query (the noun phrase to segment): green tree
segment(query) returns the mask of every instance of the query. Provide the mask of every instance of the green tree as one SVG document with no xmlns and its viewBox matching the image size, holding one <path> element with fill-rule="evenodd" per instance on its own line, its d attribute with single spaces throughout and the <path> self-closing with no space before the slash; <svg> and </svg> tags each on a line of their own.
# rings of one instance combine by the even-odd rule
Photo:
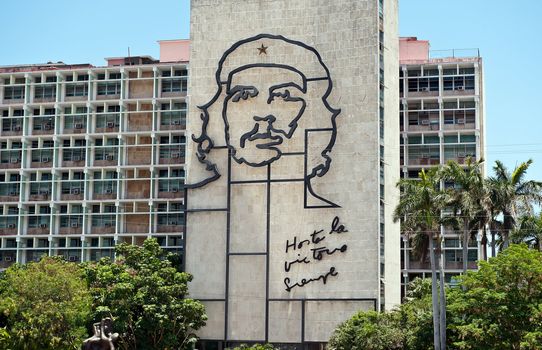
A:
<svg viewBox="0 0 542 350">
<path fill-rule="evenodd" d="M 541 252 L 542 252 L 542 211 L 535 215 L 525 215 L 519 218 L 517 227 L 512 231 L 511 236 L 511 241 L 514 243 L 526 243 L 532 248 L 534 248 Z"/>
<path fill-rule="evenodd" d="M 86 276 L 94 299 L 95 321 L 105 316 L 111 316 L 114 321 L 113 329 L 121 334 L 118 346 L 122 349 L 187 349 L 197 340 L 193 332 L 205 324 L 206 317 L 204 307 L 200 302 L 187 298 L 187 283 L 191 281 L 191 275 L 179 271 L 172 264 L 166 253 L 160 247 L 155 239 L 147 239 L 141 247 L 124 244 L 116 246 L 117 260 L 113 262 L 107 258 L 86 266 Z"/>
<path fill-rule="evenodd" d="M 532 163 L 531 158 L 529 160 L 520 164 L 510 173 L 501 161 L 496 161 L 495 165 L 493 169 L 495 174 L 488 179 L 488 185 L 492 194 L 492 201 L 502 215 L 502 227 L 500 234 L 504 248 L 508 247 L 510 233 L 515 227 L 518 216 L 526 212 L 532 212 L 532 208 L 533 202 L 540 204 L 542 200 L 542 182 L 525 179 L 527 171 Z"/>
<path fill-rule="evenodd" d="M 461 165 L 454 161 L 450 161 L 440 170 L 440 177 L 447 182 L 453 182 L 455 187 L 447 190 L 449 200 L 447 204 L 454 209 L 454 214 L 458 217 L 462 227 L 463 263 L 463 272 L 466 273 L 468 266 L 468 248 L 472 233 L 479 227 L 477 221 L 480 217 L 484 219 L 486 215 L 479 215 L 486 211 L 483 205 L 486 201 L 486 195 L 485 184 L 482 172 L 483 160 L 476 161 L 469 157 L 466 162 L 465 166 Z"/>
<path fill-rule="evenodd" d="M 400 315 L 398 312 L 380 313 L 373 311 L 360 311 L 351 318 L 340 325 L 333 334 L 329 342 L 329 348 L 332 350 L 392 350 L 405 349 L 405 335 L 400 326 Z"/>
<path fill-rule="evenodd" d="M 87 337 L 87 330 L 86 326 L 90 318 L 92 300 L 87 288 L 81 269 L 78 265 L 66 262 L 59 258 L 44 257 L 40 262 L 23 265 L 13 265 L 4 272 L 0 280 L 0 328 L 0 338 L 7 349 L 43 350 L 80 349 L 83 340 Z"/>
<path fill-rule="evenodd" d="M 233 350 L 276 350 L 276 348 L 269 344 L 261 345 L 263 344 L 255 344 L 250 346 L 245 344 L 243 344 L 239 346 L 234 348 Z"/>
<path fill-rule="evenodd" d="M 524 244 L 512 245 L 487 262 L 480 262 L 479 271 L 469 272 L 460 278 L 463 289 L 454 287 L 449 293 L 450 330 L 450 345 L 457 349 L 489 350 L 510 349 L 533 350 L 542 348 L 542 254 L 535 250 L 531 250 Z"/>
<path fill-rule="evenodd" d="M 399 308 L 389 312 L 378 313 L 374 311 L 361 311 L 337 327 L 330 340 L 328 347 L 332 350 L 368 349 L 379 350 L 391 350 L 395 349 L 414 350 L 430 350 L 433 346 L 431 295 L 431 279 L 416 279 L 410 283 L 405 301 Z"/>
<path fill-rule="evenodd" d="M 428 171 L 422 170 L 419 174 L 419 179 L 401 179 L 398 185 L 401 190 L 400 201 L 394 212 L 394 221 L 401 220 L 402 231 L 409 237 L 414 237 L 415 240 L 428 242 L 432 275 L 432 296 L 434 339 L 435 350 L 444 350 L 444 346 L 440 345 L 446 343 L 446 305 L 444 288 L 442 256 L 439 260 L 440 280 L 442 293 L 438 293 L 436 260 L 435 255 L 435 239 L 440 246 L 441 239 L 440 230 L 441 224 L 445 223 L 441 217 L 441 210 L 444 204 L 444 195 L 440 189 L 440 180 L 437 174 L 437 169 L 433 168 Z M 439 295 L 440 297 L 440 308 L 439 305 Z"/>
</svg>

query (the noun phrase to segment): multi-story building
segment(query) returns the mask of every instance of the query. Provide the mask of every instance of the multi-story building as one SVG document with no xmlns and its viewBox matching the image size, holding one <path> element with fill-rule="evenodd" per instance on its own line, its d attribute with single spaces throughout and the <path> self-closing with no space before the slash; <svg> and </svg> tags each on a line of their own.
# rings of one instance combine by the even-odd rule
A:
<svg viewBox="0 0 542 350">
<path fill-rule="evenodd" d="M 416 178 L 421 169 L 444 164 L 451 159 L 463 164 L 468 156 L 478 160 L 484 157 L 484 128 L 483 77 L 482 60 L 477 50 L 453 50 L 430 53 L 429 42 L 410 38 L 400 38 L 400 88 L 401 176 L 405 178 Z M 444 266 L 447 281 L 462 271 L 462 242 L 457 232 L 443 227 Z M 403 291 L 408 282 L 417 277 L 429 277 L 430 271 L 429 261 L 421 261 L 415 257 L 407 239 L 402 237 L 402 275 Z M 472 240 L 468 249 L 468 268 L 475 269 L 479 257 L 480 241 Z M 445 182 L 444 186 L 454 186 Z"/>
<path fill-rule="evenodd" d="M 184 219 L 184 170 L 187 75 L 187 41 L 162 41 L 160 61 L 147 56 L 108 58 L 106 67 L 97 67 L 87 64 L 70 65 L 60 62 L 43 64 L 0 67 L 0 268 L 5 268 L 16 261 L 23 263 L 39 259 L 43 254 L 64 256 L 68 261 L 86 261 L 114 255 L 113 245 L 123 242 L 139 244 L 152 234 L 165 249 L 179 252 L 183 245 Z"/>
</svg>

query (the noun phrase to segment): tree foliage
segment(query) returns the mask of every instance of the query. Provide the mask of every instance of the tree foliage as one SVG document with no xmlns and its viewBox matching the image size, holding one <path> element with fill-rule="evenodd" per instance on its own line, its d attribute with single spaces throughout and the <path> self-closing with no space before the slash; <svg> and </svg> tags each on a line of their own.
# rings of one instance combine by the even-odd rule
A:
<svg viewBox="0 0 542 350">
<path fill-rule="evenodd" d="M 411 284 L 411 288 L 405 303 L 395 310 L 390 312 L 361 311 L 340 325 L 335 331 L 330 339 L 329 346 L 330 350 L 392 350 L 396 349 L 409 350 L 428 350 L 433 348 L 433 327 L 431 299 L 431 280 L 415 279 Z"/>
<path fill-rule="evenodd" d="M 187 298 L 187 283 L 191 281 L 191 275 L 178 271 L 172 264 L 166 253 L 162 250 L 155 239 L 147 239 L 141 247 L 123 244 L 116 247 L 117 259 L 114 263 L 107 258 L 86 266 L 86 275 L 94 301 L 95 321 L 105 316 L 111 316 L 114 321 L 113 330 L 121 334 L 118 346 L 122 349 L 187 349 L 197 340 L 192 331 L 204 326 L 206 318 L 204 307 L 200 302 Z"/>
<path fill-rule="evenodd" d="M 480 262 L 480 269 L 476 272 L 470 272 L 463 276 L 461 282 L 462 289 L 458 288 L 451 290 L 449 300 L 449 312 L 451 316 L 450 328 L 453 347 L 459 349 L 512 349 L 533 350 L 542 348 L 542 254 L 534 250 L 529 250 L 526 245 L 513 245 L 488 262 Z"/>
<path fill-rule="evenodd" d="M 243 344 L 239 346 L 234 348 L 233 350 L 277 350 L 275 347 L 269 344 L 255 344 L 250 346 L 250 345 Z"/>
<path fill-rule="evenodd" d="M 40 262 L 23 265 L 13 265 L 4 272 L 0 280 L 0 339 L 3 345 L 3 349 L 48 350 L 79 349 L 83 340 L 87 335 L 86 326 L 89 320 L 90 314 L 91 297 L 87 289 L 81 268 L 77 265 L 66 262 L 59 258 L 44 257 Z"/>
</svg>

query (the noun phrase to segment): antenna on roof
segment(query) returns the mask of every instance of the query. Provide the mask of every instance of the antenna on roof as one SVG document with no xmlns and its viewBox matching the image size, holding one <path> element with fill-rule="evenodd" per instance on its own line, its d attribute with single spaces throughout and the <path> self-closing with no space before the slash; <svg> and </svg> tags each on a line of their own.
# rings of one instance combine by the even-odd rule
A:
<svg viewBox="0 0 542 350">
<path fill-rule="evenodd" d="M 130 47 L 128 47 L 128 58 L 130 58 Z"/>
</svg>

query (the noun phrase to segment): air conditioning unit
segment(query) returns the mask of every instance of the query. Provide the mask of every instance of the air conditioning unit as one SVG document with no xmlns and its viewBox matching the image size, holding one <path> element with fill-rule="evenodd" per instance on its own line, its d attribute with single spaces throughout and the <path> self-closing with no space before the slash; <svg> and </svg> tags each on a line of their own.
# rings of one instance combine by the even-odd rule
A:
<svg viewBox="0 0 542 350">
<path fill-rule="evenodd" d="M 456 120 L 456 124 L 465 124 L 465 119 L 461 118 Z"/>
<path fill-rule="evenodd" d="M 105 227 L 111 227 L 114 225 L 110 222 L 106 222 L 105 225 Z"/>
<path fill-rule="evenodd" d="M 50 158 L 48 157 L 42 157 L 41 160 L 42 163 L 46 163 L 50 162 Z"/>
<path fill-rule="evenodd" d="M 49 194 L 49 190 L 47 189 L 43 190 L 39 190 L 39 194 L 42 195 L 47 195 Z"/>
<path fill-rule="evenodd" d="M 115 123 L 113 122 L 107 122 L 107 125 L 106 123 L 107 128 L 113 128 L 115 127 Z"/>
<path fill-rule="evenodd" d="M 114 156 L 113 155 L 109 155 L 109 154 L 105 156 L 105 159 L 108 160 L 113 160 L 114 158 Z"/>
<path fill-rule="evenodd" d="M 81 123 L 75 123 L 75 126 L 74 124 L 75 129 L 81 129 L 83 128 L 83 124 Z"/>
<path fill-rule="evenodd" d="M 52 126 L 51 124 L 44 124 L 43 127 L 44 130 L 51 130 Z"/>
<path fill-rule="evenodd" d="M 428 87 L 423 87 L 422 90 L 424 92 L 429 92 L 430 90 L 430 88 Z"/>
<path fill-rule="evenodd" d="M 21 126 L 20 125 L 16 125 L 13 127 L 13 131 L 21 131 Z"/>
<path fill-rule="evenodd" d="M 68 260 L 72 262 L 77 261 L 77 257 L 75 256 L 70 256 L 69 255 Z"/>
<path fill-rule="evenodd" d="M 7 227 L 11 229 L 15 228 L 17 226 L 13 223 L 9 223 Z"/>
<path fill-rule="evenodd" d="M 78 188 L 72 188 L 71 190 L 71 194 L 79 195 L 78 194 L 80 193 L 80 189 Z"/>
<path fill-rule="evenodd" d="M 464 91 L 465 89 L 465 87 L 463 86 L 460 86 L 456 87 L 456 90 L 460 91 Z"/>
<path fill-rule="evenodd" d="M 82 158 L 78 155 L 72 157 L 72 161 L 80 161 L 81 159 Z"/>
<path fill-rule="evenodd" d="M 426 119 L 425 119 L 421 121 L 421 124 L 424 125 L 429 125 L 430 123 L 430 121 Z"/>
<path fill-rule="evenodd" d="M 177 192 L 180 190 L 177 188 L 173 188 L 172 187 L 171 192 Z"/>
<path fill-rule="evenodd" d="M 41 228 L 47 228 L 47 224 L 43 223 L 42 223 L 38 226 Z"/>
<path fill-rule="evenodd" d="M 173 123 L 175 125 L 180 125 L 181 123 L 181 121 L 179 120 L 174 120 Z"/>
<path fill-rule="evenodd" d="M 7 256 L 3 259 L 8 262 L 11 261 L 12 261 L 12 257 L 11 256 Z"/>
<path fill-rule="evenodd" d="M 10 159 L 11 163 L 18 163 L 21 161 L 17 158 L 12 158 Z"/>
<path fill-rule="evenodd" d="M 17 192 L 15 191 L 10 191 L 9 194 L 9 196 L 16 196 L 17 194 Z"/>
<path fill-rule="evenodd" d="M 111 194 L 113 192 L 111 188 L 107 188 L 106 190 L 105 188 L 105 193 L 107 194 Z"/>
<path fill-rule="evenodd" d="M 465 158 L 466 156 L 466 154 L 464 153 L 457 153 L 457 157 L 460 158 Z"/>
<path fill-rule="evenodd" d="M 72 222 L 71 225 L 72 228 L 76 228 L 79 227 L 79 223 L 77 222 Z"/>
<path fill-rule="evenodd" d="M 180 153 L 176 152 L 175 153 L 171 153 L 171 157 L 174 158 L 180 158 Z"/>
<path fill-rule="evenodd" d="M 172 221 L 168 224 L 171 225 L 177 225 L 178 224 L 177 221 Z"/>
</svg>

